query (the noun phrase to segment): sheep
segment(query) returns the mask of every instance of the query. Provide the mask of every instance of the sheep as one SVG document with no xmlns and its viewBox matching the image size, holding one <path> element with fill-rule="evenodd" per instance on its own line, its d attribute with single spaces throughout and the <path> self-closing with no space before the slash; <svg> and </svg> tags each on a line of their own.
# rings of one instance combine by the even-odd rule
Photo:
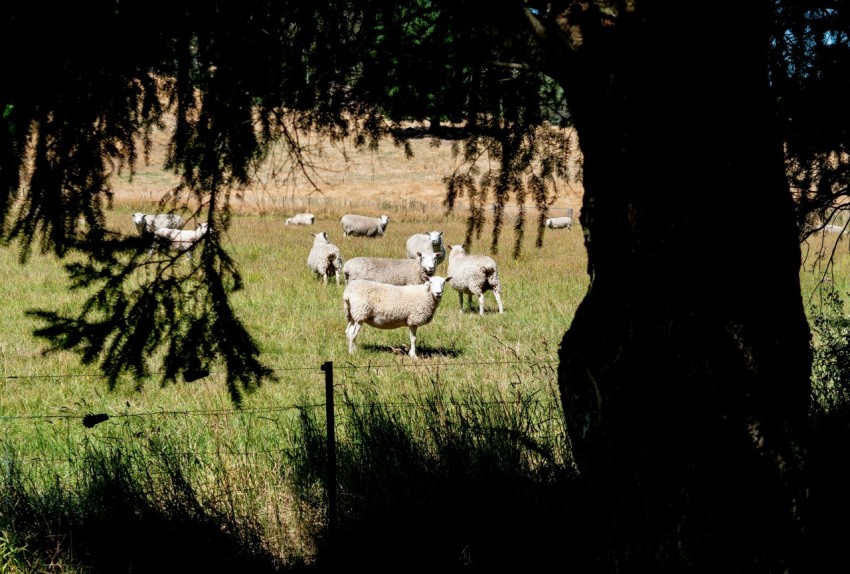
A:
<svg viewBox="0 0 850 574">
<path fill-rule="evenodd" d="M 838 234 L 841 236 L 845 235 L 849 232 L 844 226 L 831 224 L 824 225 L 821 231 L 824 234 Z"/>
<path fill-rule="evenodd" d="M 453 278 L 449 284 L 458 292 L 461 312 L 464 308 L 464 294 L 468 295 L 469 306 L 472 307 L 472 295 L 477 295 L 479 303 L 479 314 L 484 315 L 484 295 L 486 291 L 492 290 L 498 305 L 499 313 L 504 313 L 500 292 L 501 292 L 501 285 L 496 262 L 491 257 L 483 255 L 471 255 L 466 252 L 462 245 L 449 245 L 448 266 L 447 273 Z"/>
<path fill-rule="evenodd" d="M 335 245 L 331 243 L 326 232 L 322 232 L 310 234 L 315 238 L 313 244 L 307 258 L 307 265 L 309 269 L 313 271 L 316 276 L 322 278 L 325 285 L 328 283 L 328 275 L 334 274 L 337 286 L 340 286 L 340 272 L 343 267 L 343 261 L 340 249 Z"/>
<path fill-rule="evenodd" d="M 346 261 L 343 267 L 343 274 L 347 283 L 356 280 L 370 280 L 399 286 L 404 285 L 420 284 L 428 280 L 428 277 L 433 275 L 436 269 L 435 254 L 431 253 L 417 253 L 417 259 L 400 259 L 369 257 L 355 257 Z"/>
<path fill-rule="evenodd" d="M 153 232 L 155 237 L 155 242 L 165 243 L 168 246 L 173 249 L 186 254 L 187 258 L 191 258 L 190 249 L 208 232 L 209 226 L 208 222 L 201 222 L 195 230 L 189 230 L 165 228 L 155 228 Z M 154 250 L 152 246 L 151 252 Z"/>
<path fill-rule="evenodd" d="M 298 213 L 289 218 L 285 219 L 285 225 L 313 225 L 315 221 L 315 216 L 310 213 Z"/>
<path fill-rule="evenodd" d="M 417 259 L 417 253 L 434 253 L 436 256 L 435 265 L 438 265 L 445 260 L 446 252 L 443 240 L 443 231 L 427 231 L 429 232 L 415 234 L 408 238 L 406 245 L 408 258 L 413 259 Z"/>
<path fill-rule="evenodd" d="M 372 237 L 383 236 L 390 218 L 386 215 L 381 215 L 379 218 L 352 214 L 346 214 L 341 219 L 343 231 L 345 237 L 356 236 Z"/>
<path fill-rule="evenodd" d="M 418 327 L 430 323 L 434 316 L 444 291 L 444 285 L 451 277 L 430 276 L 427 282 L 416 285 L 400 286 L 365 280 L 354 280 L 346 285 L 343 295 L 344 310 L 347 321 L 346 332 L 350 354 L 356 350 L 355 339 L 364 323 L 378 329 L 393 329 L 408 326 L 410 338 L 410 349 L 408 355 L 412 358 L 417 358 L 416 349 L 416 335 Z"/>
<path fill-rule="evenodd" d="M 560 217 L 546 219 L 546 227 L 553 229 L 566 229 L 570 230 L 572 225 L 572 218 L 568 216 Z"/>
<path fill-rule="evenodd" d="M 182 229 L 185 224 L 184 218 L 176 214 L 146 214 L 139 212 L 133 213 L 133 220 L 139 235 L 144 235 L 147 233 L 153 233 L 157 229 L 163 228 L 174 229 Z"/>
</svg>

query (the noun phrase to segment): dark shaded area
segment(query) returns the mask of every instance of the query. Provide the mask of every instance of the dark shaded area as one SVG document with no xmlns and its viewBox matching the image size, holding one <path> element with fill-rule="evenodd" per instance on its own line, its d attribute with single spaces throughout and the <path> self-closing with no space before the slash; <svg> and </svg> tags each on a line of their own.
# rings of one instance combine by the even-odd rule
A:
<svg viewBox="0 0 850 574">
<path fill-rule="evenodd" d="M 32 491 L 26 470 L 16 463 L 6 466 L 0 491 L 0 529 L 11 532 L 44 557 L 61 547 L 60 559 L 67 564 L 71 560 L 92 572 L 215 572 L 290 573 L 311 571 L 428 572 L 545 572 L 558 563 L 576 564 L 585 543 L 580 494 L 563 435 L 563 424 L 555 394 L 517 390 L 504 394 L 472 390 L 464 395 L 446 393 L 436 384 L 421 396 L 390 404 L 380 402 L 371 391 L 343 395 L 337 409 L 339 517 L 336 537 L 328 537 L 326 465 L 327 449 L 322 410 L 305 407 L 295 434 L 295 449 L 280 451 L 286 459 L 281 480 L 291 488 L 303 522 L 294 530 L 302 532 L 304 545 L 271 543 L 255 520 L 226 505 L 204 503 L 192 476 L 205 463 L 185 454 L 179 440 L 152 440 L 143 448 L 92 448 L 71 461 L 83 483 L 72 490 L 60 480 L 44 491 Z M 316 557 L 299 556 L 298 548 L 318 547 Z M 224 490 L 215 497 L 225 501 L 235 494 Z M 227 479 L 218 484 L 239 488 Z"/>
<path fill-rule="evenodd" d="M 578 566 L 584 541 L 580 490 L 563 444 L 557 436 L 534 429 L 536 424 L 546 424 L 539 416 L 552 397 L 530 396 L 501 397 L 506 403 L 474 392 L 467 396 L 450 395 L 435 389 L 426 397 L 405 406 L 383 404 L 366 396 L 346 396 L 336 416 L 345 421 L 346 437 L 340 440 L 337 454 L 340 507 L 339 531 L 334 541 L 323 539 L 324 560 L 347 568 L 381 572 L 543 572 L 567 564 Z M 299 456 L 293 460 L 299 480 L 295 487 L 312 507 L 322 502 L 306 495 L 316 481 L 323 482 L 326 450 L 321 422 L 303 411 Z"/>
<path fill-rule="evenodd" d="M 90 449 L 74 461 L 84 473 L 81 487 L 70 489 L 58 475 L 54 485 L 42 491 L 33 491 L 26 469 L 10 459 L 3 475 L 0 528 L 27 543 L 30 552 L 46 563 L 52 561 L 77 566 L 88 572 L 186 573 L 191 572 L 230 573 L 234 572 L 271 573 L 278 571 L 279 563 L 265 548 L 261 529 L 250 518 L 226 513 L 203 503 L 185 473 L 188 469 L 175 450 L 157 450 L 152 444 L 152 450 L 144 454 L 134 449 Z M 155 479 L 157 472 L 166 472 L 167 481 Z"/>
</svg>

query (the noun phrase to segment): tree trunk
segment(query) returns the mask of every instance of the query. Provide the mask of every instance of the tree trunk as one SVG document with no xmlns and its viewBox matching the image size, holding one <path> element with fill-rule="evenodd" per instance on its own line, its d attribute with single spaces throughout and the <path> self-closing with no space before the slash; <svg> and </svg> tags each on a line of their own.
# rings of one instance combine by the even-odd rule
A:
<svg viewBox="0 0 850 574">
<path fill-rule="evenodd" d="M 766 53 L 769 3 L 666 3 L 665 7 L 634 1 L 635 10 L 607 16 L 591 11 L 569 15 L 577 65 L 564 65 L 561 77 L 584 155 L 584 204 L 580 215 L 588 251 L 590 287 L 559 347 L 559 383 L 574 453 L 587 492 L 591 567 L 598 572 L 782 572 L 800 563 L 803 439 L 809 402 L 810 338 L 799 282 L 800 256 L 791 198 L 785 179 L 782 149 L 768 93 Z"/>
</svg>

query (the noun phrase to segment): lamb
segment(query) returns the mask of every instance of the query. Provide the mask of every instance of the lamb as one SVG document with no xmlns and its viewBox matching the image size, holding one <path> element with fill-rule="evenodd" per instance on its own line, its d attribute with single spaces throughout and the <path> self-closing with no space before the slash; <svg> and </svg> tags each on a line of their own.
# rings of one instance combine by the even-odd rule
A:
<svg viewBox="0 0 850 574">
<path fill-rule="evenodd" d="M 195 230 L 189 230 L 165 228 L 155 228 L 153 232 L 155 237 L 155 242 L 159 242 L 164 243 L 173 249 L 186 254 L 187 258 L 191 258 L 190 250 L 208 231 L 209 226 L 208 222 L 201 222 Z"/>
<path fill-rule="evenodd" d="M 464 294 L 468 295 L 469 306 L 472 307 L 472 295 L 477 295 L 479 303 L 479 314 L 484 315 L 484 295 L 486 291 L 492 290 L 498 305 L 499 313 L 504 313 L 500 292 L 501 292 L 501 285 L 496 262 L 491 257 L 483 255 L 471 255 L 466 252 L 462 245 L 449 245 L 448 267 L 447 274 L 453 277 L 450 284 L 458 293 L 462 312 L 464 308 Z"/>
<path fill-rule="evenodd" d="M 355 340 L 364 323 L 378 329 L 393 329 L 408 326 L 410 338 L 410 348 L 408 355 L 412 358 L 417 358 L 416 349 L 416 335 L 418 327 L 430 323 L 434 316 L 444 291 L 444 285 L 451 277 L 430 276 L 427 282 L 417 285 L 400 286 L 365 280 L 354 280 L 346 286 L 343 295 L 344 310 L 347 321 L 346 333 L 349 346 L 349 353 L 353 353 L 356 347 Z"/>
<path fill-rule="evenodd" d="M 354 236 L 375 237 L 384 235 L 389 219 L 387 215 L 381 215 L 379 218 L 353 214 L 346 214 L 341 219 L 343 231 L 345 237 Z"/>
<path fill-rule="evenodd" d="M 438 265 L 446 258 L 446 252 L 443 240 L 443 231 L 427 231 L 429 232 L 415 234 L 408 238 L 406 245 L 408 258 L 416 259 L 419 252 L 424 253 L 433 253 L 436 255 L 435 264 Z"/>
<path fill-rule="evenodd" d="M 313 271 L 316 276 L 322 278 L 325 285 L 327 285 L 329 275 L 334 274 L 337 286 L 341 285 L 339 276 L 343 266 L 343 261 L 340 249 L 335 245 L 330 242 L 326 232 L 323 231 L 318 233 L 312 233 L 314 240 L 313 245 L 307 257 L 307 265 L 309 269 Z"/>
<path fill-rule="evenodd" d="M 568 216 L 552 218 L 546 219 L 546 227 L 553 229 L 566 229 L 570 230 L 572 225 L 572 218 Z"/>
<path fill-rule="evenodd" d="M 146 214 L 139 212 L 133 213 L 133 220 L 137 230 L 140 235 L 144 235 L 147 233 L 154 233 L 156 229 L 164 228 L 173 229 L 182 229 L 185 224 L 184 218 L 176 214 Z"/>
<path fill-rule="evenodd" d="M 347 283 L 356 280 L 370 280 L 399 286 L 406 285 L 420 284 L 427 281 L 429 277 L 433 275 L 436 269 L 435 254 L 431 253 L 416 253 L 416 259 L 400 259 L 369 257 L 355 257 L 346 261 L 343 267 L 343 274 Z"/>
<path fill-rule="evenodd" d="M 285 225 L 313 225 L 315 221 L 315 216 L 310 213 L 298 213 L 289 218 L 285 219 Z"/>
</svg>

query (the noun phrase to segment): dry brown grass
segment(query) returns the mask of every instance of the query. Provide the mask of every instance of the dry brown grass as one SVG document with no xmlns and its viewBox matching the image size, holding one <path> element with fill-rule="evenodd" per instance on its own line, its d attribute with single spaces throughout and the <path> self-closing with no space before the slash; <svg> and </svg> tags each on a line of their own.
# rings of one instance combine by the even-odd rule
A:
<svg viewBox="0 0 850 574">
<path fill-rule="evenodd" d="M 443 179 L 457 169 L 460 163 L 452 154 L 453 142 L 424 138 L 412 140 L 413 158 L 406 158 L 403 150 L 387 140 L 375 151 L 357 150 L 350 144 L 333 142 L 313 136 L 302 139 L 310 165 L 306 172 L 295 171 L 283 147 L 276 147 L 256 170 L 253 184 L 240 191 L 233 204 L 236 211 L 278 215 L 288 215 L 297 211 L 308 210 L 323 202 L 350 203 L 354 201 L 379 205 L 417 202 L 441 205 L 447 191 Z M 115 176 L 112 181 L 117 205 L 131 204 L 144 211 L 152 209 L 163 196 L 179 182 L 176 175 L 166 172 L 162 168 L 168 136 L 167 130 L 155 134 L 149 162 L 141 162 L 132 178 L 125 172 Z M 554 215 L 560 215 L 561 210 L 572 207 L 578 216 L 583 191 L 579 183 L 559 180 L 557 197 L 552 207 Z M 458 203 L 461 208 L 465 204 L 462 198 Z"/>
</svg>

